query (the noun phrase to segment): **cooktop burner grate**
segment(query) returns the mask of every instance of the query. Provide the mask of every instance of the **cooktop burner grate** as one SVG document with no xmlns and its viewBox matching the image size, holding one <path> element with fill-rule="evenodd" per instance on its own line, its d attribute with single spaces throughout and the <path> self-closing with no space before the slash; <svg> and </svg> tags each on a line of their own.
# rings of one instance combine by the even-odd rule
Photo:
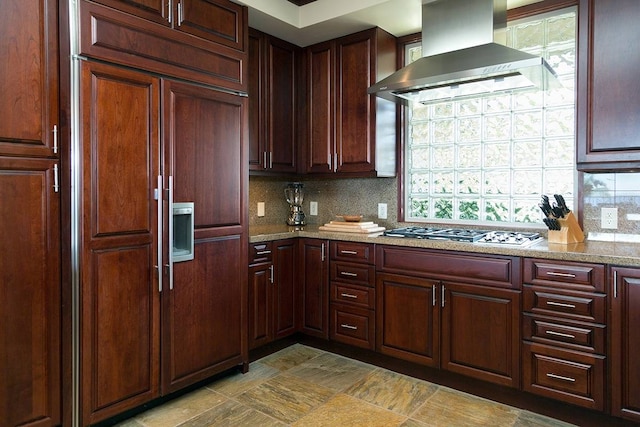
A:
<svg viewBox="0 0 640 427">
<path fill-rule="evenodd" d="M 489 244 L 519 246 L 528 246 L 542 239 L 540 233 L 528 232 L 494 231 L 454 228 L 443 229 L 428 227 L 411 226 L 409 227 L 398 228 L 385 231 L 383 235 L 391 237 L 399 237 L 423 239 L 435 239 Z"/>
</svg>

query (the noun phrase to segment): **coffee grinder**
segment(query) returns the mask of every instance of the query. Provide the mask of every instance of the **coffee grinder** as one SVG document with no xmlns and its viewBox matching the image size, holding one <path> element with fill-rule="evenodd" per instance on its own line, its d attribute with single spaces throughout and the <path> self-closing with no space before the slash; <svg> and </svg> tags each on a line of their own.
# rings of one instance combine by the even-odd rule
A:
<svg viewBox="0 0 640 427">
<path fill-rule="evenodd" d="M 289 226 L 300 226 L 305 225 L 305 215 L 302 210 L 302 206 L 304 195 L 302 183 L 295 182 L 288 184 L 284 191 L 287 202 L 290 204 L 290 214 L 286 221 Z"/>
</svg>

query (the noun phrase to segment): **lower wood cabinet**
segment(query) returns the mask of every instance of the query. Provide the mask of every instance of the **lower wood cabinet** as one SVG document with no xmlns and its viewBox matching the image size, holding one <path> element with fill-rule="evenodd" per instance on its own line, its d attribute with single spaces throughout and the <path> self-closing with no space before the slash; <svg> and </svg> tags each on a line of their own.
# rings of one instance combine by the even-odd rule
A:
<svg viewBox="0 0 640 427">
<path fill-rule="evenodd" d="M 328 309 L 329 297 L 329 277 L 328 273 L 329 263 L 328 251 L 330 246 L 328 240 L 303 238 L 299 242 L 299 255 L 298 262 L 300 270 L 299 276 L 302 296 L 302 318 L 301 331 L 308 335 L 328 339 L 329 335 Z"/>
<path fill-rule="evenodd" d="M 249 297 L 248 324 L 249 348 L 253 349 L 279 338 L 292 334 L 298 329 L 299 295 L 297 284 L 297 240 L 293 239 L 279 241 L 253 244 L 250 248 L 250 259 L 254 259 L 249 268 Z"/>
<path fill-rule="evenodd" d="M 625 418 L 640 423 L 640 269 L 617 267 L 612 267 L 610 271 L 611 294 L 610 329 L 610 347 L 609 352 L 610 365 L 611 411 L 613 415 Z"/>
</svg>

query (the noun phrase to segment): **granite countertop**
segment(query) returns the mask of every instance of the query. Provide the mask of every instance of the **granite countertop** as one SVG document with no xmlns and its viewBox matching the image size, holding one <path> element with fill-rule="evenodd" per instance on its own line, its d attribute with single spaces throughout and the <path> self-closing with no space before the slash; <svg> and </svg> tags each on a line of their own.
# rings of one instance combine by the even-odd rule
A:
<svg viewBox="0 0 640 427">
<path fill-rule="evenodd" d="M 291 227 L 284 225 L 249 226 L 249 242 L 253 243 L 299 237 L 370 243 L 430 249 L 436 249 L 477 253 L 540 258 L 640 267 L 640 244 L 594 241 L 586 241 L 582 243 L 564 245 L 562 244 L 549 243 L 546 239 L 527 248 L 509 247 L 497 245 L 440 240 L 428 240 L 379 236 L 370 236 L 353 233 L 347 233 L 319 231 L 318 226 Z"/>
</svg>

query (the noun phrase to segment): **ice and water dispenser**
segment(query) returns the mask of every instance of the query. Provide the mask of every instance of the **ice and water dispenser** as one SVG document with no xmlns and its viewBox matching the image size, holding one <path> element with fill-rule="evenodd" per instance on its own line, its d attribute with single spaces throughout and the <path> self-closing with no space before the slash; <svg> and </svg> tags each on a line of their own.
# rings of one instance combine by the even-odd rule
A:
<svg viewBox="0 0 640 427">
<path fill-rule="evenodd" d="M 173 229 L 172 260 L 174 262 L 188 261 L 194 258 L 194 202 L 181 202 L 179 203 L 173 203 L 172 222 Z"/>
</svg>

